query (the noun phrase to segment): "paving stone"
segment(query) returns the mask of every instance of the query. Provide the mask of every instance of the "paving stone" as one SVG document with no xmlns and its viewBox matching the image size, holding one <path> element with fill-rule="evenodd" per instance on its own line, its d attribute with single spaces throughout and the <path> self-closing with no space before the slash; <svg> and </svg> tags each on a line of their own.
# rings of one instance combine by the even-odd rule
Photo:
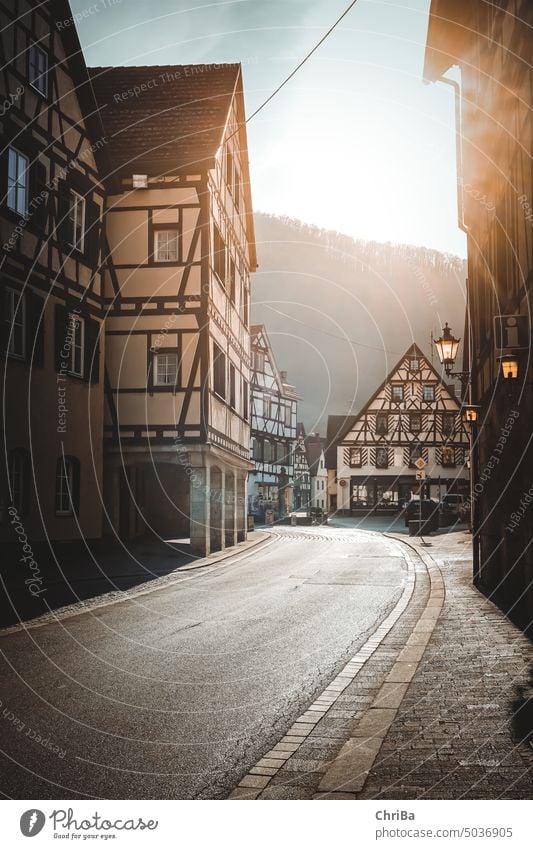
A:
<svg viewBox="0 0 533 849">
<path fill-rule="evenodd" d="M 412 679 L 417 669 L 417 664 L 409 662 L 400 662 L 395 663 L 395 664 L 385 680 L 388 682 L 392 682 L 396 683 L 400 682 L 405 683 L 409 683 Z"/>
<path fill-rule="evenodd" d="M 379 708 L 397 708 L 399 707 L 408 688 L 408 684 L 394 683 L 384 683 L 381 687 L 374 703 L 374 707 Z"/>
<path fill-rule="evenodd" d="M 259 796 L 260 790 L 255 791 L 244 787 L 236 787 L 231 793 L 228 798 L 230 799 L 249 800 L 255 800 Z"/>
<path fill-rule="evenodd" d="M 318 787 L 319 791 L 332 791 L 355 792 L 362 790 L 368 772 L 373 764 L 382 742 L 381 738 L 355 738 L 347 741 L 342 748 L 339 754 L 322 779 Z"/>
<path fill-rule="evenodd" d="M 352 731 L 352 736 L 365 738 L 370 737 L 384 737 L 397 714 L 397 711 L 393 709 L 377 708 L 371 708 L 364 713 L 362 717 Z"/>
<path fill-rule="evenodd" d="M 242 788 L 263 789 L 269 783 L 269 778 L 265 776 L 253 775 L 247 775 L 240 781 L 238 787 Z"/>
</svg>

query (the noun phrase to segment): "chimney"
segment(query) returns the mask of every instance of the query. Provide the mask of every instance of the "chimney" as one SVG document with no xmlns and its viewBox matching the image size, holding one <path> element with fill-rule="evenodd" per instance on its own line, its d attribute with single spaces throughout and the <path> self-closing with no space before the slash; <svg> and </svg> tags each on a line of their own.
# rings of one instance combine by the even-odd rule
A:
<svg viewBox="0 0 533 849">
<path fill-rule="evenodd" d="M 284 384 L 287 380 L 287 371 L 280 371 L 280 377 L 283 383 L 284 381 Z"/>
</svg>

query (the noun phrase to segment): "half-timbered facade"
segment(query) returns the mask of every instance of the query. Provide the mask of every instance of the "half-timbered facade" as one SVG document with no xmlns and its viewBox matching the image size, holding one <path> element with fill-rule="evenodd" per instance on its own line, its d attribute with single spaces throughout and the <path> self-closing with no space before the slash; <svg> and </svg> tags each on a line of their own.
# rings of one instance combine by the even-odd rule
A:
<svg viewBox="0 0 533 849">
<path fill-rule="evenodd" d="M 296 441 L 294 445 L 293 454 L 294 483 L 293 488 L 293 511 L 308 511 L 311 504 L 311 486 L 309 464 L 307 450 L 305 441 L 306 437 L 305 428 L 302 422 L 298 422 L 296 428 Z"/>
<path fill-rule="evenodd" d="M 382 384 L 347 428 L 339 441 L 337 449 L 337 507 L 345 513 L 357 510 L 398 506 L 410 498 L 412 491 L 419 486 L 416 481 L 416 461 L 420 458 L 425 461 L 426 482 L 423 487 L 427 496 L 439 498 L 449 491 L 466 491 L 468 475 L 465 464 L 468 458 L 469 437 L 460 414 L 460 405 L 453 392 L 443 381 L 417 345 L 413 345 L 399 361 Z"/>
<path fill-rule="evenodd" d="M 56 21 L 71 18 L 68 2 L 29 2 L 0 0 L 0 38 L 2 65 L 0 72 L 1 131 L 0 176 L 0 292 L 2 303 L 1 371 L 4 425 L 1 468 L 0 537 L 11 540 L 13 522 L 18 517 L 28 538 L 53 540 L 98 537 L 101 533 L 103 390 L 102 290 L 99 266 L 104 191 L 98 174 L 105 165 L 106 138 L 98 114 L 74 26 L 59 32 Z"/>
<path fill-rule="evenodd" d="M 529 497 L 533 459 L 531 424 L 533 413 L 533 360 L 531 356 L 531 306 L 533 298 L 533 93 L 532 58 L 533 4 L 528 0 L 502 0 L 498 2 L 434 0 L 431 4 L 424 75 L 428 83 L 450 76 L 456 80 L 456 105 L 460 121 L 457 129 L 460 145 L 457 174 L 459 226 L 467 232 L 470 357 L 465 366 L 471 373 L 471 402 L 479 406 L 473 467 L 472 498 L 475 583 L 522 626 L 533 630 L 533 525 L 523 503 Z M 515 380 L 503 378 L 500 356 L 512 354 L 519 364 Z M 460 74 L 449 73 L 453 66 L 460 67 Z"/>
<path fill-rule="evenodd" d="M 246 538 L 246 491 L 250 438 L 249 415 L 250 349 L 249 315 L 250 273 L 256 266 L 246 140 L 241 70 L 240 65 L 92 68 L 91 77 L 107 132 L 113 171 L 107 182 L 105 294 L 106 311 L 106 468 L 105 491 L 110 526 L 122 537 L 151 531 L 165 537 L 191 537 L 192 550 L 203 555 Z"/>
<path fill-rule="evenodd" d="M 294 387 L 287 382 L 287 372 L 278 370 L 268 335 L 263 325 L 255 325 L 251 327 L 252 341 L 251 418 L 251 459 L 254 465 L 249 477 L 249 511 L 260 521 L 264 520 L 266 511 L 271 511 L 274 519 L 285 516 L 292 508 L 294 467 L 293 462 L 293 449 L 296 437 L 297 409 L 299 397 Z"/>
</svg>

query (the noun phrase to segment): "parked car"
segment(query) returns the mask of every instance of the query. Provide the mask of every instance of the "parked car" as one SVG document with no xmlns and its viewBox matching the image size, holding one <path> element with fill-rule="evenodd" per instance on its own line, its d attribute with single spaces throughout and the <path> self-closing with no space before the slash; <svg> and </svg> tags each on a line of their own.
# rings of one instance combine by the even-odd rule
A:
<svg viewBox="0 0 533 849">
<path fill-rule="evenodd" d="M 436 530 L 439 526 L 439 503 L 431 499 L 424 499 L 421 503 L 419 499 L 412 499 L 408 504 L 405 513 L 405 525 L 408 526 L 410 521 L 418 520 L 421 513 L 423 521 L 426 520 L 426 526 L 428 531 Z"/>
<path fill-rule="evenodd" d="M 462 495 L 455 493 L 447 493 L 443 496 L 442 503 L 444 504 L 459 517 L 461 507 L 464 501 L 464 497 Z"/>
<path fill-rule="evenodd" d="M 439 523 L 441 527 L 446 527 L 454 524 L 458 521 L 459 515 L 455 506 L 443 500 L 439 504 Z"/>
</svg>

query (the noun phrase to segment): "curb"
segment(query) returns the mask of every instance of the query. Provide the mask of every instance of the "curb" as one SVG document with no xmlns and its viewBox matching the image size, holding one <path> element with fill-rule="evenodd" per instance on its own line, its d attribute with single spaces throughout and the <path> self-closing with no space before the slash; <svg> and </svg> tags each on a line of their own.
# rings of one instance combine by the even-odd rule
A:
<svg viewBox="0 0 533 849">
<path fill-rule="evenodd" d="M 230 558 L 236 558 L 233 562 L 239 562 L 250 554 L 252 550 L 258 547 L 266 548 L 276 540 L 270 533 L 262 532 L 260 538 L 249 542 L 239 544 L 214 557 L 210 556 L 197 561 L 192 565 L 179 568 L 175 572 L 152 581 L 143 583 L 130 590 L 113 590 L 103 595 L 68 605 L 34 618 L 12 625 L 0 628 L 0 637 L 45 626 L 116 604 L 123 603 L 191 579 L 194 575 L 183 578 L 178 577 L 183 573 L 189 573 L 203 568 L 207 574 L 214 570 L 205 567 L 214 567 Z"/>
<path fill-rule="evenodd" d="M 423 611 L 372 704 L 359 719 L 351 735 L 321 780 L 315 799 L 354 799 L 363 789 L 369 774 L 377 759 L 382 745 L 399 711 L 410 684 L 422 662 L 425 651 L 440 616 L 445 601 L 445 585 L 440 569 L 431 556 L 404 540 L 390 534 L 383 535 L 401 542 L 416 553 L 426 569 L 430 580 L 430 595 Z"/>
<path fill-rule="evenodd" d="M 409 555 L 406 559 L 408 568 L 406 582 L 402 595 L 392 610 L 363 645 L 330 683 L 326 688 L 288 730 L 283 738 L 252 767 L 230 794 L 228 799 L 254 800 L 266 789 L 272 778 L 292 756 L 298 757 L 298 749 L 304 743 L 317 724 L 334 705 L 338 698 L 354 680 L 391 630 L 409 605 L 414 591 L 416 578 L 416 566 Z"/>
</svg>

